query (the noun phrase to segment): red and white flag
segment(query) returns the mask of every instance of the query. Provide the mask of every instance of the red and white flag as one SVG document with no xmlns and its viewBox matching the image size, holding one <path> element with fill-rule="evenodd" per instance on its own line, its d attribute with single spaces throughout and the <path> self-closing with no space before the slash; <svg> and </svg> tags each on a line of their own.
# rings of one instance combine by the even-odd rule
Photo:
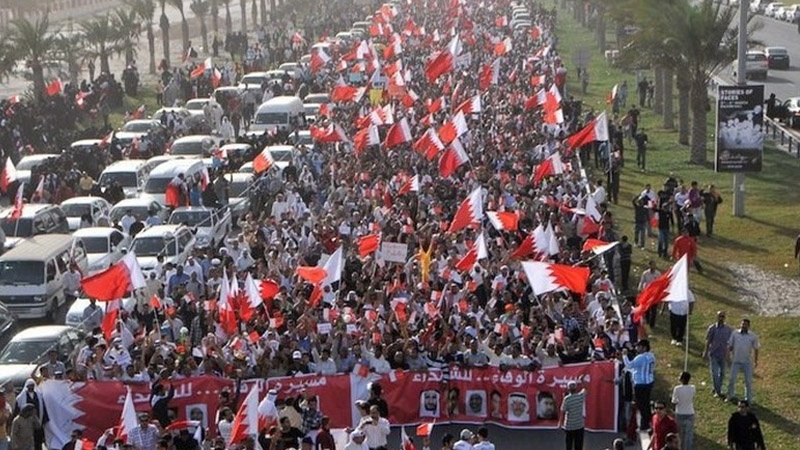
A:
<svg viewBox="0 0 800 450">
<path fill-rule="evenodd" d="M 483 201 L 483 195 L 482 188 L 479 187 L 472 191 L 469 195 L 460 205 L 456 212 L 448 230 L 449 233 L 455 233 L 469 226 L 474 223 L 478 223 L 484 218 Z"/>
<path fill-rule="evenodd" d="M 434 99 L 426 99 L 425 102 L 426 108 L 429 114 L 434 114 L 447 107 L 446 97 L 441 96 Z"/>
<path fill-rule="evenodd" d="M 545 177 L 559 175 L 564 173 L 564 165 L 561 159 L 560 153 L 557 151 L 536 166 L 533 177 L 533 182 L 534 186 L 538 186 Z"/>
<path fill-rule="evenodd" d="M 479 113 L 482 111 L 482 107 L 481 98 L 480 94 L 477 94 L 460 104 L 456 110 L 456 112 L 462 112 L 466 116 Z"/>
<path fill-rule="evenodd" d="M 316 73 L 322 68 L 326 66 L 331 60 L 330 56 L 323 51 L 320 50 L 312 52 L 309 64 L 310 69 L 312 73 Z"/>
<path fill-rule="evenodd" d="M 491 85 L 495 85 L 499 83 L 500 63 L 500 59 L 496 58 L 491 64 L 484 65 L 481 71 L 479 82 L 479 86 L 482 91 L 487 90 Z"/>
<path fill-rule="evenodd" d="M 537 87 L 541 85 L 544 85 L 546 79 L 546 75 L 534 75 L 533 77 L 532 75 L 530 82 L 532 87 Z"/>
<path fill-rule="evenodd" d="M 401 450 L 416 450 L 416 448 L 407 434 L 405 430 L 405 429 L 404 425 L 401 429 Z"/>
<path fill-rule="evenodd" d="M 138 120 L 143 118 L 146 110 L 146 105 L 142 104 L 133 112 L 131 116 L 133 120 Z"/>
<path fill-rule="evenodd" d="M 486 214 L 489 220 L 496 230 L 501 231 L 516 231 L 518 228 L 519 217 L 517 213 L 506 211 L 487 211 Z"/>
<path fill-rule="evenodd" d="M 17 172 L 12 160 L 8 156 L 0 174 L 0 191 L 4 192 L 8 192 L 8 187 L 14 182 L 18 180 Z"/>
<path fill-rule="evenodd" d="M 508 26 L 508 20 L 507 16 L 503 15 L 502 16 L 498 16 L 495 20 L 495 26 L 499 28 L 503 28 Z"/>
<path fill-rule="evenodd" d="M 551 125 L 556 125 L 564 122 L 563 112 L 561 108 L 561 104 L 562 98 L 555 84 L 553 84 L 547 92 L 545 101 L 543 106 L 544 112 L 544 122 Z"/>
<path fill-rule="evenodd" d="M 364 151 L 367 147 L 380 145 L 380 138 L 377 126 L 370 124 L 369 126 L 357 132 L 353 139 L 354 148 L 357 155 Z"/>
<path fill-rule="evenodd" d="M 351 142 L 339 124 L 332 123 L 324 128 L 319 128 L 312 125 L 310 129 L 312 139 L 317 142 L 324 143 Z"/>
<path fill-rule="evenodd" d="M 618 84 L 615 84 L 612 89 L 610 93 L 607 95 L 607 99 L 606 99 L 608 104 L 613 104 L 613 103 L 617 96 L 618 90 Z"/>
<path fill-rule="evenodd" d="M 32 195 L 32 199 L 38 199 L 39 202 L 43 201 L 44 197 L 44 176 L 40 175 L 38 184 Z"/>
<path fill-rule="evenodd" d="M 268 170 L 273 167 L 275 163 L 268 148 L 264 148 L 253 160 L 253 168 L 255 173 L 259 174 Z"/>
<path fill-rule="evenodd" d="M 434 129 L 430 128 L 413 144 L 413 149 L 419 153 L 423 154 L 427 160 L 431 161 L 439 152 L 445 149 L 445 145 L 441 141 L 438 135 Z"/>
<path fill-rule="evenodd" d="M 230 447 L 240 442 L 249 436 L 256 436 L 259 432 L 259 390 L 258 386 L 254 384 L 248 394 L 244 401 L 240 406 L 235 416 L 232 424 L 230 437 L 226 447 Z"/>
<path fill-rule="evenodd" d="M 607 242 L 602 240 L 590 238 L 584 242 L 582 249 L 583 252 L 591 252 L 595 254 L 595 255 L 599 255 L 613 248 L 619 244 L 619 241 Z"/>
<path fill-rule="evenodd" d="M 238 325 L 232 299 L 236 295 L 232 293 L 231 284 L 228 279 L 227 270 L 223 270 L 223 276 L 220 288 L 218 304 L 219 320 L 223 330 L 226 334 L 231 335 L 235 333 L 238 327 Z M 238 291 L 238 285 L 236 285 L 236 291 Z"/>
<path fill-rule="evenodd" d="M 405 117 L 397 123 L 391 126 L 385 138 L 385 144 L 386 148 L 392 148 L 398 145 L 412 141 L 412 137 L 410 127 L 406 118 Z"/>
<path fill-rule="evenodd" d="M 467 132 L 468 128 L 465 117 L 463 112 L 458 112 L 439 129 L 438 132 L 439 137 L 443 144 L 447 145 Z"/>
<path fill-rule="evenodd" d="M 429 436 L 431 435 L 434 424 L 435 423 L 423 423 L 419 425 L 418 425 L 416 429 L 416 435 L 420 437 L 424 437 Z"/>
<path fill-rule="evenodd" d="M 121 260 L 102 272 L 86 277 L 81 280 L 81 286 L 84 292 L 88 297 L 101 301 L 109 301 L 122 298 L 129 292 L 146 287 L 146 281 L 134 253 L 130 250 Z"/>
<path fill-rule="evenodd" d="M 222 78 L 222 74 L 218 68 L 214 67 L 212 72 L 211 81 L 212 87 L 216 88 L 220 85 Z"/>
<path fill-rule="evenodd" d="M 439 160 L 439 169 L 440 175 L 444 178 L 448 178 L 462 165 L 469 161 L 469 157 L 459 140 L 455 139 L 447 148 L 441 156 Z"/>
<path fill-rule="evenodd" d="M 190 78 L 196 78 L 200 77 L 204 74 L 206 70 L 210 70 L 213 69 L 213 65 L 211 57 L 209 57 L 201 63 L 193 70 L 190 73 Z"/>
<path fill-rule="evenodd" d="M 56 78 L 48 84 L 45 89 L 46 94 L 50 97 L 58 95 L 63 91 L 63 86 L 62 82 L 60 78 Z"/>
<path fill-rule="evenodd" d="M 388 60 L 398 55 L 402 54 L 403 50 L 402 51 L 401 39 L 399 34 L 395 33 L 386 47 L 384 49 L 383 55 L 385 60 Z"/>
<path fill-rule="evenodd" d="M 138 417 L 135 408 L 130 387 L 128 387 L 117 430 L 116 438 L 126 442 L 128 437 L 133 429 L 139 426 Z"/>
<path fill-rule="evenodd" d="M 420 192 L 420 186 L 419 179 L 418 175 L 414 175 L 414 176 L 407 180 L 400 188 L 397 193 L 398 196 L 403 195 L 410 192 Z"/>
<path fill-rule="evenodd" d="M 639 294 L 637 298 L 637 305 L 633 311 L 633 318 L 635 322 L 639 322 L 646 311 L 662 302 L 678 302 L 689 301 L 688 274 L 688 268 L 687 255 L 684 255 L 666 272 L 646 286 Z"/>
<path fill-rule="evenodd" d="M 279 415 L 276 405 L 277 395 L 277 390 L 270 390 L 264 398 L 259 403 L 257 408 L 258 416 L 258 430 L 267 430 L 272 426 L 278 423 Z"/>
<path fill-rule="evenodd" d="M 522 261 L 524 271 L 530 283 L 535 295 L 538 295 L 559 290 L 565 290 L 585 295 L 590 272 L 589 268 L 547 263 L 535 261 Z"/>
<path fill-rule="evenodd" d="M 439 77 L 454 70 L 457 57 L 461 54 L 462 48 L 458 35 L 456 35 L 451 41 L 448 47 L 437 54 L 426 64 L 425 71 L 426 77 L 430 83 L 434 83 Z"/>
<path fill-rule="evenodd" d="M 545 104 L 547 97 L 546 91 L 543 88 L 536 93 L 532 95 L 525 100 L 524 106 L 524 110 L 528 111 L 532 110 L 541 105 Z"/>
<path fill-rule="evenodd" d="M 520 260 L 525 258 L 536 253 L 535 239 L 533 233 L 526 236 L 520 244 L 509 256 L 512 259 Z"/>
<path fill-rule="evenodd" d="M 502 56 L 508 53 L 512 50 L 512 42 L 510 37 L 506 37 L 505 39 L 498 43 L 494 45 L 494 52 L 496 56 Z"/>
<path fill-rule="evenodd" d="M 179 179 L 177 177 L 170 181 L 167 186 L 165 190 L 165 205 L 166 205 L 172 208 L 176 208 L 184 205 L 181 205 L 181 196 L 183 192 Z M 184 200 L 185 203 L 185 197 Z"/>
<path fill-rule="evenodd" d="M 466 255 L 456 262 L 456 269 L 463 272 L 471 270 L 478 261 L 484 259 L 488 258 L 488 253 L 485 241 L 484 234 L 481 232 L 472 247 L 468 251 Z"/>
<path fill-rule="evenodd" d="M 13 209 L 9 217 L 11 219 L 17 219 L 21 217 L 23 213 L 24 204 L 24 200 L 23 196 L 25 183 L 23 181 L 17 188 Z"/>
<path fill-rule="evenodd" d="M 363 236 L 357 239 L 357 244 L 359 256 L 363 258 L 377 251 L 379 247 L 380 243 L 380 235 L 376 233 Z"/>
<path fill-rule="evenodd" d="M 331 94 L 331 101 L 344 103 L 351 102 L 359 102 L 363 96 L 367 88 L 345 85 L 343 86 L 335 86 Z"/>
<path fill-rule="evenodd" d="M 247 301 L 242 303 L 240 306 L 240 316 L 243 321 L 248 322 L 256 312 L 258 307 L 263 303 L 260 292 L 260 288 L 253 278 L 250 272 L 247 272 L 244 284 L 244 294 Z"/>
<path fill-rule="evenodd" d="M 322 286 L 329 285 L 341 280 L 341 274 L 343 266 L 343 250 L 340 246 L 328 259 L 323 266 L 299 266 L 296 270 L 296 274 L 309 283 Z"/>
<path fill-rule="evenodd" d="M 119 311 L 121 307 L 121 302 L 118 298 L 105 303 L 105 309 L 101 325 L 102 332 L 106 341 L 110 341 L 114 333 L 115 333 L 119 315 Z"/>
<path fill-rule="evenodd" d="M 570 149 L 583 146 L 596 141 L 608 141 L 609 139 L 608 126 L 606 113 L 604 111 L 582 129 L 576 133 L 567 138 L 567 142 Z"/>
</svg>

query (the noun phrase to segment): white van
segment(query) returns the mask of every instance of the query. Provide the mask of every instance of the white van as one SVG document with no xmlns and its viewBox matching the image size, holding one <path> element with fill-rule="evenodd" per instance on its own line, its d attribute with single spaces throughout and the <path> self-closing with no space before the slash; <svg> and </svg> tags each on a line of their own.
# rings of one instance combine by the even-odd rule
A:
<svg viewBox="0 0 800 450">
<path fill-rule="evenodd" d="M 166 188 L 173 179 L 180 174 L 184 174 L 184 178 L 188 180 L 192 178 L 197 174 L 202 172 L 204 168 L 203 160 L 198 159 L 178 159 L 166 161 L 154 168 L 150 173 L 144 188 L 144 193 L 154 199 L 162 205 L 164 205 Z"/>
<path fill-rule="evenodd" d="M 68 272 L 71 262 L 77 263 L 81 272 L 85 272 L 88 266 L 85 248 L 81 239 L 65 234 L 47 234 L 35 236 L 22 242 L 0 257 L 0 300 L 19 319 L 39 319 L 46 318 L 53 321 L 59 307 L 65 303 L 65 296 L 64 274 Z"/>
<path fill-rule="evenodd" d="M 104 169 L 99 178 L 98 182 L 101 187 L 109 187 L 114 180 L 123 188 L 126 198 L 135 198 L 144 187 L 148 177 L 150 169 L 146 160 L 136 159 L 131 160 L 121 160 L 113 163 Z"/>
<path fill-rule="evenodd" d="M 249 129 L 248 133 L 257 133 L 270 132 L 278 130 L 291 130 L 294 124 L 304 124 L 305 112 L 302 100 L 296 96 L 277 96 L 261 104 L 256 111 L 255 118 Z"/>
</svg>

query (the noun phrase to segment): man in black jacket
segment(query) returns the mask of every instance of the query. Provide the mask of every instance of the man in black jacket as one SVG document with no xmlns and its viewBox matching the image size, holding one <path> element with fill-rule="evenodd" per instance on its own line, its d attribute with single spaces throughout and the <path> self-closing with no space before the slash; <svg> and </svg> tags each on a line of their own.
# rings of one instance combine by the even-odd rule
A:
<svg viewBox="0 0 800 450">
<path fill-rule="evenodd" d="M 738 412 L 733 413 L 728 422 L 728 426 L 727 439 L 729 448 L 733 450 L 764 450 L 766 449 L 762 433 L 759 422 L 754 413 L 750 412 L 748 400 L 740 400 L 738 404 Z"/>
<path fill-rule="evenodd" d="M 170 424 L 169 411 L 169 401 L 173 398 L 175 390 L 174 386 L 170 384 L 169 392 L 165 394 L 164 386 L 157 381 L 152 387 L 151 398 L 152 415 L 164 429 Z"/>
</svg>

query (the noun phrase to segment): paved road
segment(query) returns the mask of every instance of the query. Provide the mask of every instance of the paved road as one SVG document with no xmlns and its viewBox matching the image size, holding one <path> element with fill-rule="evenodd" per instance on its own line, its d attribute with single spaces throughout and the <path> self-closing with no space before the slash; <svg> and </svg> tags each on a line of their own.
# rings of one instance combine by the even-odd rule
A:
<svg viewBox="0 0 800 450">
<path fill-rule="evenodd" d="M 782 100 L 787 98 L 800 96 L 800 46 L 800 37 L 796 25 L 762 16 L 757 16 L 750 23 L 761 23 L 762 27 L 754 33 L 753 39 L 762 43 L 766 46 L 785 46 L 790 54 L 791 66 L 789 70 L 770 70 L 768 78 L 765 82 L 761 81 L 752 81 L 748 83 L 765 85 L 765 96 L 775 93 L 778 98 Z M 733 82 L 732 67 L 728 67 L 722 74 L 724 79 Z M 734 23 L 738 25 L 738 13 Z"/>
</svg>

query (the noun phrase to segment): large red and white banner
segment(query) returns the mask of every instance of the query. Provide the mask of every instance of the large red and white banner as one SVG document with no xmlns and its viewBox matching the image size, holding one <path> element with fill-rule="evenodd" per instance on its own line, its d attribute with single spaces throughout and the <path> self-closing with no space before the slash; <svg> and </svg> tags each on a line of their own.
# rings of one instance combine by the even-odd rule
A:
<svg viewBox="0 0 800 450">
<path fill-rule="evenodd" d="M 515 428 L 557 428 L 561 403 L 565 395 L 568 383 L 573 380 L 588 391 L 585 407 L 587 429 L 599 431 L 613 431 L 616 427 L 618 396 L 616 380 L 616 365 L 613 361 L 564 366 L 535 372 L 516 370 L 501 371 L 497 368 L 470 369 L 452 368 L 447 375 L 441 371 L 415 372 L 396 372 L 389 375 L 383 385 L 384 397 L 390 406 L 390 422 L 395 425 L 425 422 L 484 423 L 488 422 Z"/>
<path fill-rule="evenodd" d="M 390 422 L 394 425 L 407 425 L 433 421 L 440 423 L 479 423 L 490 422 L 509 427 L 530 428 L 556 428 L 559 410 L 568 382 L 575 381 L 587 389 L 586 414 L 586 429 L 612 432 L 616 427 L 617 407 L 616 362 L 599 362 L 566 366 L 534 372 L 514 370 L 502 371 L 496 368 L 474 369 L 452 368 L 448 374 L 439 370 L 420 372 L 395 371 L 387 375 L 364 378 L 354 374 L 329 376 L 310 375 L 246 381 L 242 384 L 239 401 L 243 400 L 251 387 L 257 383 L 262 397 L 271 389 L 278 390 L 278 401 L 302 395 L 318 397 L 319 409 L 331 418 L 331 428 L 343 428 L 356 425 L 359 416 L 354 407 L 355 401 L 368 398 L 367 386 L 370 381 L 379 381 L 384 389 L 384 397 L 390 406 Z M 73 429 L 83 429 L 85 438 L 96 440 L 105 430 L 118 425 L 127 390 L 131 389 L 136 411 L 147 412 L 151 409 L 149 384 L 125 384 L 113 381 L 76 383 L 50 380 L 39 386 L 51 421 L 46 426 L 49 448 L 60 448 L 67 442 Z M 214 421 L 221 393 L 225 388 L 235 395 L 234 380 L 208 376 L 173 380 L 174 396 L 169 405 L 175 420 L 198 420 L 214 432 Z"/>
</svg>

